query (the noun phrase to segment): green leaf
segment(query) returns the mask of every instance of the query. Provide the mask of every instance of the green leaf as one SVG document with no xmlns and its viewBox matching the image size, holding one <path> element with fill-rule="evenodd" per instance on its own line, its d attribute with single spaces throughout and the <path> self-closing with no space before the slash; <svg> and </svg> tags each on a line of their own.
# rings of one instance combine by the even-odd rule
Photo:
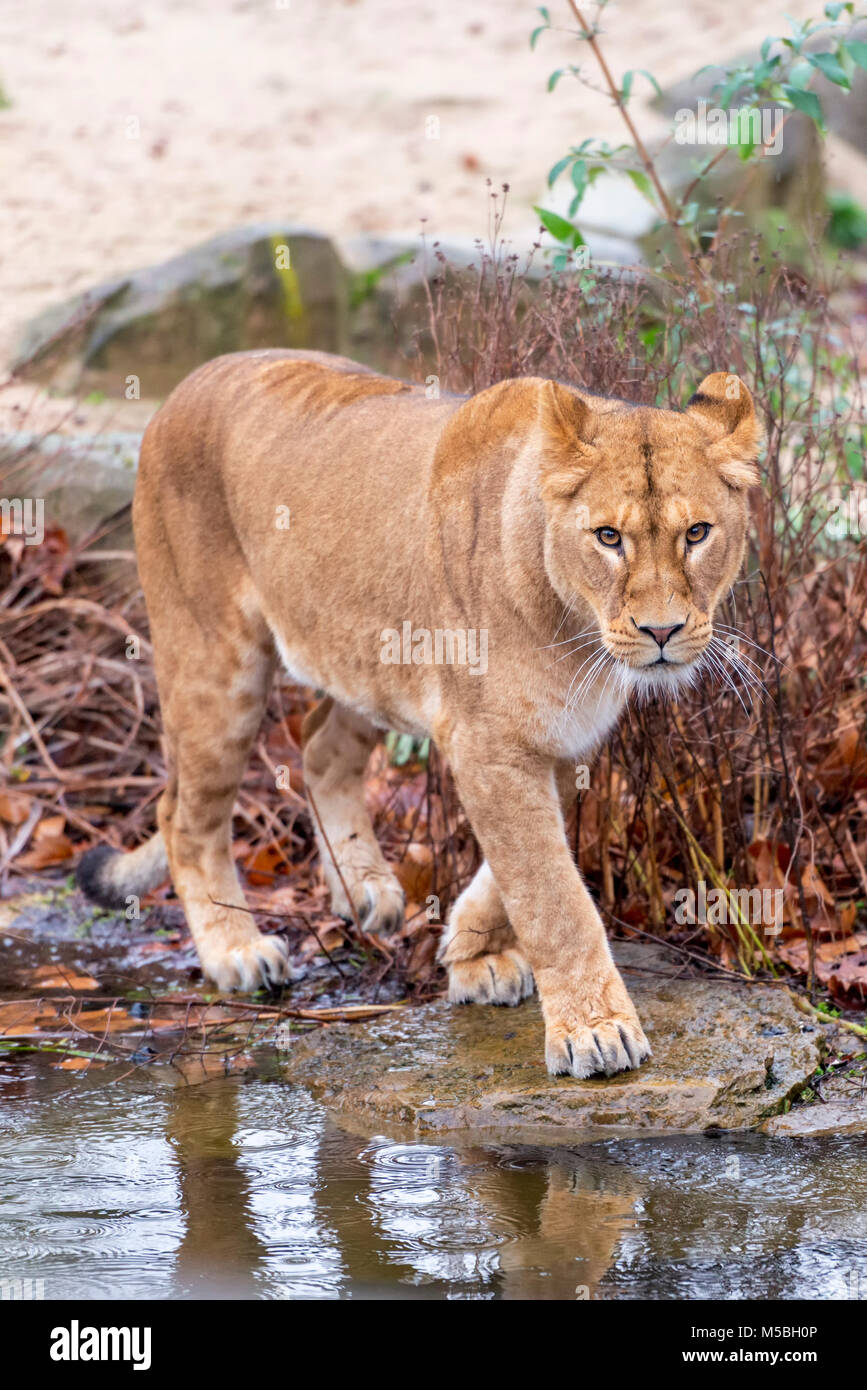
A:
<svg viewBox="0 0 867 1390">
<path fill-rule="evenodd" d="M 652 184 L 648 176 L 644 171 L 638 170 L 626 170 L 627 175 L 637 190 L 656 208 L 656 201 Z"/>
<path fill-rule="evenodd" d="M 624 74 L 623 83 L 621 90 L 621 98 L 625 106 L 629 98 L 632 89 L 633 79 L 636 74 L 644 76 L 651 84 L 658 95 L 662 97 L 662 93 L 659 83 L 652 73 L 645 69 L 631 70 Z"/>
<path fill-rule="evenodd" d="M 571 173 L 571 177 L 573 185 L 578 192 L 583 194 L 588 182 L 587 166 L 585 160 L 581 159 L 575 161 L 572 167 Z"/>
<path fill-rule="evenodd" d="M 804 60 L 795 64 L 792 68 L 789 74 L 789 81 L 790 85 L 800 90 L 806 89 L 812 79 L 814 70 L 810 62 Z"/>
<path fill-rule="evenodd" d="M 394 766 L 404 766 L 412 759 L 415 747 L 415 740 L 412 735 L 402 733 L 397 735 L 393 747 L 391 761 Z"/>
<path fill-rule="evenodd" d="M 533 30 L 530 37 L 530 47 L 533 51 L 540 35 L 550 27 L 550 14 L 546 7 L 539 7 L 538 12 L 543 19 L 544 23 Z"/>
<path fill-rule="evenodd" d="M 802 91 L 790 85 L 784 85 L 783 90 L 784 95 L 794 108 L 809 116 L 817 125 L 820 129 L 824 129 L 823 114 L 820 98 L 813 91 Z"/>
<path fill-rule="evenodd" d="M 862 69 L 867 70 L 867 43 L 853 40 L 850 40 L 845 43 L 845 48 L 856 64 Z"/>
<path fill-rule="evenodd" d="M 571 174 L 572 183 L 576 191 L 569 207 L 569 216 L 574 217 L 578 211 L 589 181 L 585 160 L 576 160 L 572 167 Z"/>
<path fill-rule="evenodd" d="M 645 69 L 638 69 L 640 74 L 646 77 L 655 90 L 658 96 L 662 97 L 662 90 L 656 78 L 652 73 Z"/>
<path fill-rule="evenodd" d="M 574 249 L 584 244 L 584 239 L 580 232 L 565 218 L 554 212 L 535 206 L 534 210 L 546 230 L 557 240 Z"/>
<path fill-rule="evenodd" d="M 547 85 L 547 89 L 549 93 L 554 90 L 559 80 L 562 76 L 565 70 L 563 69 L 558 69 L 550 74 Z"/>
<path fill-rule="evenodd" d="M 567 155 L 556 163 L 549 172 L 548 177 L 548 186 L 551 187 L 573 160 L 573 155 Z"/>
<path fill-rule="evenodd" d="M 815 68 L 821 71 L 827 79 L 846 90 L 850 89 L 850 83 L 845 71 L 835 55 L 831 53 L 815 53 L 808 55 L 808 62 Z"/>
<path fill-rule="evenodd" d="M 767 84 L 769 80 L 773 77 L 780 62 L 780 55 L 775 55 L 774 57 L 757 65 L 753 71 L 754 85 L 757 92 Z"/>
</svg>

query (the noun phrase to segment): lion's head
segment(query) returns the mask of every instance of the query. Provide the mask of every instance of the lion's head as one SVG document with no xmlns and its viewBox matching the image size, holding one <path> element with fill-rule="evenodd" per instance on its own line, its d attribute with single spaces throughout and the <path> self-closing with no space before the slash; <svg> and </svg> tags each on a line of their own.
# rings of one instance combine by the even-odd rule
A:
<svg viewBox="0 0 867 1390">
<path fill-rule="evenodd" d="M 755 459 L 761 439 L 750 392 L 737 376 L 714 372 L 703 381 L 683 413 L 589 396 L 551 382 L 541 392 L 542 459 L 541 488 L 547 514 L 545 557 L 550 582 L 566 605 L 582 599 L 598 625 L 601 650 L 616 660 L 626 683 L 639 690 L 672 690 L 694 675 L 703 652 L 712 663 L 713 614 L 738 573 L 744 551 L 747 516 L 746 490 L 758 481 Z"/>
</svg>

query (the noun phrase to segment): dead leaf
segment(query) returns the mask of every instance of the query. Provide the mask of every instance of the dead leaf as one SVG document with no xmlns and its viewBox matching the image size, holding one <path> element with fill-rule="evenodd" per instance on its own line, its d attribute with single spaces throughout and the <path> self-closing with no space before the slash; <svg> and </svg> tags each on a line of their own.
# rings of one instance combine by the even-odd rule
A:
<svg viewBox="0 0 867 1390">
<path fill-rule="evenodd" d="M 276 841 L 272 841 L 257 850 L 245 861 L 244 865 L 249 883 L 254 886 L 262 886 L 271 885 L 276 874 L 286 874 L 288 870 L 287 859 L 289 850 Z"/>
<path fill-rule="evenodd" d="M 65 834 L 38 836 L 39 826 L 37 826 L 33 839 L 38 841 L 31 850 L 18 856 L 15 861 L 16 867 L 35 871 L 61 863 L 72 857 L 75 851 L 73 846 Z"/>
<path fill-rule="evenodd" d="M 44 990 L 62 989 L 71 992 L 100 989 L 98 981 L 88 974 L 55 964 L 43 964 L 32 969 L 19 971 L 17 976 L 25 986 L 35 989 Z"/>
<path fill-rule="evenodd" d="M 404 890 L 407 899 L 417 902 L 424 902 L 431 892 L 433 864 L 433 856 L 431 848 L 427 844 L 409 843 L 403 860 L 392 865 L 394 873 Z"/>
<path fill-rule="evenodd" d="M 21 825 L 27 820 L 32 804 L 32 798 L 21 793 L 0 791 L 0 820 L 12 825 Z"/>
<path fill-rule="evenodd" d="M 32 1036 L 39 1031 L 37 1023 L 38 1013 L 38 1004 L 30 1001 L 15 1001 L 7 1003 L 0 1003 L 0 1036 L 7 1037 L 27 1037 Z"/>
<path fill-rule="evenodd" d="M 55 839 L 63 834 L 67 820 L 63 814 L 43 817 L 36 826 L 33 835 L 34 843 L 40 843 L 46 840 Z"/>
</svg>

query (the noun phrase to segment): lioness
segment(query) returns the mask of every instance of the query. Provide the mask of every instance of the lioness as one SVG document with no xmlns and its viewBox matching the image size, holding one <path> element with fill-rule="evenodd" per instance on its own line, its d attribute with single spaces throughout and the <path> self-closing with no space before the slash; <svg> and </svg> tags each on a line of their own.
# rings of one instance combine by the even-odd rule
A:
<svg viewBox="0 0 867 1390">
<path fill-rule="evenodd" d="M 343 884 L 369 930 L 384 931 L 400 922 L 404 897 L 376 842 L 365 807 L 362 777 L 381 729 L 431 736 L 448 761 L 486 861 L 453 906 L 441 947 L 452 1002 L 516 1004 L 538 987 L 545 1017 L 547 1068 L 579 1078 L 637 1067 L 650 1053 L 639 1019 L 609 952 L 604 927 L 567 846 L 561 800 L 574 798 L 574 767 L 612 728 L 630 691 L 674 692 L 693 677 L 712 637 L 712 615 L 740 568 L 759 431 L 750 393 L 736 376 L 708 375 L 683 413 L 609 400 L 539 378 L 507 380 L 470 398 L 427 399 L 425 391 L 326 354 L 257 350 L 218 358 L 192 373 L 169 397 L 144 434 L 133 512 L 140 574 L 148 605 L 170 772 L 158 810 L 159 833 L 130 854 L 100 846 L 82 858 L 78 882 L 94 901 L 114 906 L 172 876 L 205 970 L 221 989 L 252 989 L 287 973 L 284 942 L 259 933 L 247 911 L 231 855 L 230 827 L 234 800 L 278 659 L 294 679 L 328 693 L 303 725 L 303 767 L 327 841 L 319 847 L 336 914 L 350 914 Z"/>
</svg>

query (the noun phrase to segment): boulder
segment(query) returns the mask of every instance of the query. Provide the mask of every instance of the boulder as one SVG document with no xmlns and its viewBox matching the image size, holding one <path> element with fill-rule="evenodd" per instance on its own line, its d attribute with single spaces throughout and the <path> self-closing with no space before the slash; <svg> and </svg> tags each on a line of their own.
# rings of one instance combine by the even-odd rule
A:
<svg viewBox="0 0 867 1390">
<path fill-rule="evenodd" d="M 23 329 L 10 366 L 17 374 L 46 382 L 66 393 L 95 388 L 113 396 L 161 398 L 197 365 L 225 352 L 271 346 L 340 351 L 345 350 L 350 280 L 329 238 L 313 231 L 280 223 L 238 228 L 166 261 L 122 276 L 44 312 Z"/>
</svg>

